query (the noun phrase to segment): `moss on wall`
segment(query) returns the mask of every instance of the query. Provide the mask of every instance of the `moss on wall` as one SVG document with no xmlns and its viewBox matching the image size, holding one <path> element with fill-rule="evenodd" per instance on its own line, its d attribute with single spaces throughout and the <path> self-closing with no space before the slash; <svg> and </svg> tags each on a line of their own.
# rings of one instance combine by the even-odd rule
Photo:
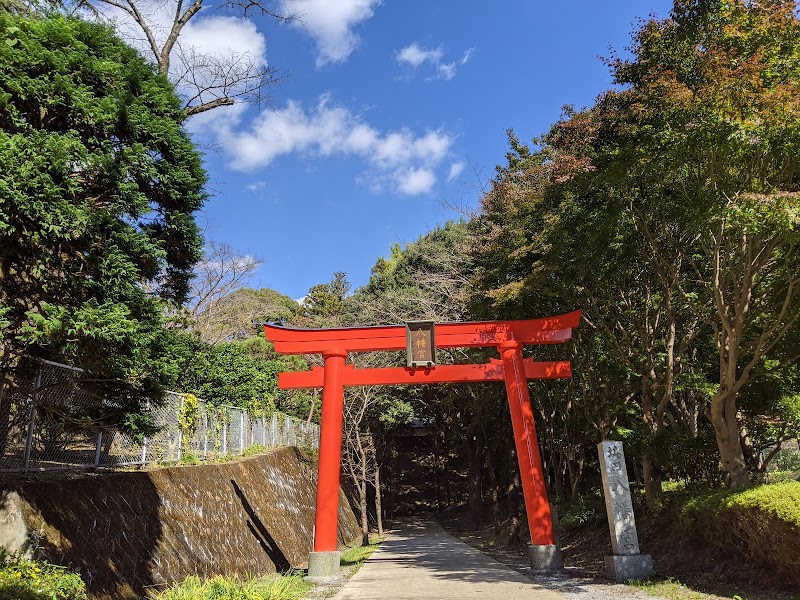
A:
<svg viewBox="0 0 800 600">
<path fill-rule="evenodd" d="M 48 482 L 28 482 L 4 487 L 0 493 L 0 512 L 22 513 L 27 542 L 41 558 L 79 570 L 92 593 L 99 598 L 139 598 L 152 586 L 159 587 L 190 575 L 251 575 L 305 567 L 312 540 L 316 478 L 316 466 L 296 448 L 284 448 L 231 463 L 168 468 L 145 472 L 127 472 Z M 340 541 L 344 543 L 358 538 L 358 526 L 348 503 L 342 493 L 339 520 Z"/>
</svg>

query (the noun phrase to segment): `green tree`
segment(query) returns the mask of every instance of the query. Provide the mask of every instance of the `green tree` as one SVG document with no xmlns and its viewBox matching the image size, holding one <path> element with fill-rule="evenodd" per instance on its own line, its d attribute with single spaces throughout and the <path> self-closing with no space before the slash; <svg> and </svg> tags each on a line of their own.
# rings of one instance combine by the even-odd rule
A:
<svg viewBox="0 0 800 600">
<path fill-rule="evenodd" d="M 795 245 L 798 233 L 798 162 L 794 160 L 800 139 L 798 95 L 800 34 L 794 2 L 766 2 L 679 0 L 668 19 L 645 21 L 634 35 L 631 59 L 610 61 L 619 88 L 606 93 L 587 111 L 571 111 L 548 133 L 535 153 L 513 141 L 508 164 L 483 202 L 487 252 L 479 265 L 479 287 L 487 291 L 493 307 L 515 308 L 535 298 L 552 298 L 558 305 L 576 299 L 586 308 L 587 324 L 602 333 L 605 348 L 630 370 L 629 384 L 622 392 L 638 399 L 653 446 L 671 420 L 697 433 L 684 411 L 684 399 L 705 394 L 726 480 L 733 488 L 742 488 L 748 480 L 737 397 L 797 323 L 800 313 Z M 707 342 L 716 350 L 716 366 L 708 362 Z"/>
<path fill-rule="evenodd" d="M 267 322 L 271 323 L 286 324 L 298 316 L 302 310 L 299 304 L 287 296 L 269 288 L 254 289 L 242 287 L 206 305 L 202 311 L 197 313 L 192 320 L 191 329 L 205 341 L 211 343 L 246 339 L 263 334 L 262 324 Z"/>
<path fill-rule="evenodd" d="M 311 396 L 303 391 L 280 391 L 277 386 L 277 374 L 284 371 L 307 370 L 307 365 L 302 358 L 293 356 L 280 356 L 275 353 L 272 345 L 261 336 L 242 341 L 218 343 L 212 346 L 195 339 L 193 349 L 184 356 L 185 371 L 176 386 L 182 391 L 190 392 L 213 405 L 230 405 L 248 409 L 254 414 L 272 413 L 277 410 L 299 418 L 305 418 L 309 413 Z"/>
<path fill-rule="evenodd" d="M 312 319 L 320 322 L 317 326 L 324 326 L 320 324 L 326 320 L 335 320 L 342 311 L 344 300 L 350 290 L 351 284 L 347 281 L 346 274 L 342 272 L 335 272 L 329 283 L 314 285 L 309 291 L 303 302 L 307 315 Z"/>
<path fill-rule="evenodd" d="M 608 162 L 601 170 L 614 171 L 619 190 L 647 190 L 636 195 L 657 199 L 659 206 L 645 233 L 662 245 L 669 243 L 668 231 L 653 226 L 669 218 L 674 230 L 688 232 L 696 243 L 684 248 L 683 256 L 691 268 L 698 300 L 691 302 L 696 314 L 711 327 L 718 358 L 717 388 L 710 397 L 710 415 L 728 484 L 738 490 L 748 483 L 737 397 L 768 356 L 797 323 L 800 316 L 800 267 L 794 250 L 800 233 L 800 166 L 795 159 L 800 147 L 800 27 L 795 2 L 693 1 L 677 1 L 668 20 L 646 22 L 634 35 L 634 59 L 613 62 L 616 81 L 627 88 L 608 96 L 599 107 L 600 125 L 594 147 L 601 148 Z M 630 148 L 614 158 L 609 149 Z"/>
<path fill-rule="evenodd" d="M 104 424 L 124 425 L 131 415 L 140 414 L 144 398 L 157 398 L 171 368 L 166 359 L 175 343 L 171 332 L 163 329 L 163 301 L 180 303 L 187 293 L 192 267 L 200 256 L 201 242 L 193 215 L 203 204 L 205 176 L 199 156 L 181 125 L 186 115 L 169 82 L 105 27 L 66 18 L 28 19 L 0 13 L 0 262 L 0 386 L 11 384 L 22 355 L 57 357 L 84 368 L 86 385 L 92 385 L 110 401 L 92 418 Z"/>
<path fill-rule="evenodd" d="M 512 454 L 513 437 L 508 434 L 509 421 L 498 386 L 402 386 L 353 394 L 347 408 L 350 421 L 346 426 L 348 451 L 355 458 L 354 483 L 363 493 L 365 473 L 370 470 L 379 476 L 383 462 L 395 451 L 394 440 L 397 430 L 415 415 L 429 424 L 434 436 L 433 476 L 432 481 L 439 501 L 441 489 L 457 485 L 456 480 L 445 466 L 446 457 L 457 455 L 469 471 L 468 484 L 471 514 L 477 521 L 481 516 L 484 466 L 488 463 L 491 482 L 501 486 L 505 477 L 514 472 L 506 466 L 516 464 Z M 472 242 L 470 224 L 463 222 L 448 222 L 402 247 L 393 244 L 388 258 L 379 258 L 373 268 L 369 283 L 348 298 L 343 313 L 343 322 L 349 325 L 373 325 L 425 319 L 441 322 L 469 320 L 470 314 L 467 304 L 472 261 L 469 249 Z M 436 361 L 445 364 L 463 362 L 486 362 L 484 352 L 439 349 Z M 384 366 L 404 364 L 403 353 L 370 353 L 353 359 L 354 363 Z M 364 457 L 374 456 L 378 464 L 371 469 L 364 468 Z M 494 460 L 499 458 L 501 474 L 495 477 Z M 495 508 L 499 498 L 493 497 Z"/>
</svg>

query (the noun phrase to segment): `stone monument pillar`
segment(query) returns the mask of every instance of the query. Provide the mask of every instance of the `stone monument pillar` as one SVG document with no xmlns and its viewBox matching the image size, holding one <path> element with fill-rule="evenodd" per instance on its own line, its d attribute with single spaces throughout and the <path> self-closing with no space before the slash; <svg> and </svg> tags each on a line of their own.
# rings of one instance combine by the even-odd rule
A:
<svg viewBox="0 0 800 600">
<path fill-rule="evenodd" d="M 603 488 L 611 538 L 613 555 L 604 556 L 606 578 L 620 582 L 632 579 L 648 579 L 652 573 L 652 559 L 650 555 L 644 555 L 640 553 L 627 472 L 623 451 L 622 442 L 614 441 L 606 441 L 597 445 L 600 460 Z"/>
</svg>

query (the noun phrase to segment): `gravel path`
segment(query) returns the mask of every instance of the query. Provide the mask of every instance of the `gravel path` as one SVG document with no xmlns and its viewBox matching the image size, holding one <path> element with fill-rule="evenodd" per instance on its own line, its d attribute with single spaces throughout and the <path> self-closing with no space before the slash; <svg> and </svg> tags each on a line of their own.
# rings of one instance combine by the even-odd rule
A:
<svg viewBox="0 0 800 600">
<path fill-rule="evenodd" d="M 617 583 L 601 581 L 590 577 L 578 569 L 566 567 L 563 574 L 553 575 L 537 575 L 531 573 L 531 568 L 523 556 L 513 552 L 500 549 L 487 550 L 479 547 L 479 549 L 496 560 L 522 574 L 543 587 L 559 592 L 568 600 L 668 600 L 660 596 L 653 596 L 631 586 Z M 470 540 L 463 540 L 468 544 Z"/>
<path fill-rule="evenodd" d="M 569 567 L 564 574 L 547 576 L 541 575 L 534 575 L 530 573 L 530 567 L 524 564 L 516 565 L 505 563 L 510 567 L 523 574 L 536 583 L 551 590 L 558 591 L 567 599 L 572 600 L 667 600 L 659 596 L 652 596 L 642 591 L 627 585 L 610 582 L 607 583 L 570 574 Z"/>
</svg>

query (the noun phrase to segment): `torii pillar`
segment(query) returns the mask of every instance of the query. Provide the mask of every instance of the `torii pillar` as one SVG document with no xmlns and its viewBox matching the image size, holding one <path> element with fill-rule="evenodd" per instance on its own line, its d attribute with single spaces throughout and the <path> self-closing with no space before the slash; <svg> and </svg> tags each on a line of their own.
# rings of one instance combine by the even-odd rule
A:
<svg viewBox="0 0 800 600">
<path fill-rule="evenodd" d="M 338 524 L 344 386 L 505 381 L 531 540 L 528 550 L 530 563 L 535 572 L 552 572 L 562 569 L 561 551 L 556 545 L 552 520 L 527 383 L 527 379 L 551 379 L 572 377 L 570 361 L 540 362 L 523 358 L 522 349 L 526 344 L 554 344 L 569 340 L 580 319 L 580 310 L 560 316 L 523 321 L 506 321 L 439 324 L 435 326 L 437 347 L 496 347 L 502 357 L 483 364 L 449 365 L 430 365 L 426 368 L 408 367 L 358 369 L 346 364 L 347 353 L 407 349 L 406 326 L 365 327 L 317 330 L 304 330 L 265 325 L 265 333 L 279 354 L 322 354 L 325 365 L 306 372 L 287 372 L 279 374 L 279 388 L 286 389 L 323 387 L 319 468 L 313 552 L 309 556 L 308 579 L 324 582 L 339 575 Z"/>
</svg>

